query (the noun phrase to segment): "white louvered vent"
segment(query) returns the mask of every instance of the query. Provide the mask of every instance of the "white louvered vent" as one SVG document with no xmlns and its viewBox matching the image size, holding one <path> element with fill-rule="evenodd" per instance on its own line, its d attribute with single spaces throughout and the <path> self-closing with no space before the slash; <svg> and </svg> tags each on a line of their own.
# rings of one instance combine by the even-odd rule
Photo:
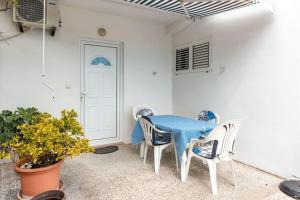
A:
<svg viewBox="0 0 300 200">
<path fill-rule="evenodd" d="M 186 47 L 184 48 L 176 49 L 176 72 L 180 71 L 189 70 L 190 66 L 189 68 L 190 58 L 190 47 Z"/>
<path fill-rule="evenodd" d="M 177 47 L 175 50 L 175 59 L 176 63 L 175 70 L 176 75 L 181 74 L 192 72 L 209 72 L 211 67 L 211 45 L 210 40 L 201 40 L 203 41 L 192 42 L 194 43 L 183 45 L 185 46 Z"/>
<path fill-rule="evenodd" d="M 198 69 L 202 69 L 209 68 L 210 66 L 210 47 L 209 42 L 206 42 L 206 43 L 195 45 L 193 45 L 193 62 L 192 69 L 194 70 Z"/>
</svg>

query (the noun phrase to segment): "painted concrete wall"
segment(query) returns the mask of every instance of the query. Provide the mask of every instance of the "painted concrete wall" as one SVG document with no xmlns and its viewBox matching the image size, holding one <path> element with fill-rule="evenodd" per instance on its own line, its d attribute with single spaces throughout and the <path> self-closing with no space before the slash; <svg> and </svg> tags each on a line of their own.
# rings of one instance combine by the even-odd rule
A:
<svg viewBox="0 0 300 200">
<path fill-rule="evenodd" d="M 204 38 L 212 37 L 212 53 L 213 71 L 209 73 L 196 73 L 174 76 L 173 93 L 173 108 L 175 113 L 188 116 L 195 116 L 197 112 L 205 108 L 219 113 L 223 121 L 235 118 L 242 118 L 242 125 L 235 145 L 236 158 L 241 161 L 282 176 L 290 176 L 294 174 L 300 174 L 300 166 L 295 165 L 299 156 L 295 154 L 299 150 L 300 140 L 300 126 L 299 122 L 300 106 L 300 81 L 299 77 L 300 71 L 300 44 L 299 40 L 300 30 L 299 17 L 300 1 L 294 1 L 288 4 L 286 1 L 274 0 L 275 12 L 274 17 L 264 11 L 261 6 L 255 6 L 211 17 L 196 24 L 177 34 L 173 39 L 174 46 L 180 45 Z M 225 67 L 225 73 L 220 73 L 220 67 Z"/>
<path fill-rule="evenodd" d="M 47 33 L 46 44 L 46 67 L 47 83 L 54 88 L 56 99 L 52 102 L 51 95 L 48 89 L 41 84 L 42 62 L 42 34 L 41 30 L 37 30 L 29 31 L 16 38 L 9 40 L 9 45 L 0 41 L 0 110 L 5 109 L 13 109 L 19 106 L 35 106 L 42 110 L 58 115 L 60 111 L 65 108 L 73 108 L 79 112 L 80 110 L 80 57 L 79 42 L 81 37 L 107 40 L 124 41 L 124 142 L 130 142 L 130 137 L 134 122 L 132 115 L 132 107 L 137 104 L 147 104 L 153 106 L 159 113 L 170 113 L 172 110 L 172 76 L 171 71 L 172 59 L 172 55 L 171 51 L 172 47 L 171 37 L 165 34 L 165 30 L 163 26 L 154 24 L 151 22 L 135 20 L 136 19 L 113 16 L 62 6 L 60 9 L 63 22 L 62 26 L 55 37 L 50 37 Z M 11 18 L 0 12 L 0 31 L 4 31 L 10 29 L 12 33 L 14 29 L 10 27 Z M 107 36 L 101 39 L 97 34 L 97 27 L 105 27 L 107 30 Z M 71 86 L 70 90 L 65 88 L 66 84 Z M 155 76 L 151 73 L 158 72 Z"/>
</svg>

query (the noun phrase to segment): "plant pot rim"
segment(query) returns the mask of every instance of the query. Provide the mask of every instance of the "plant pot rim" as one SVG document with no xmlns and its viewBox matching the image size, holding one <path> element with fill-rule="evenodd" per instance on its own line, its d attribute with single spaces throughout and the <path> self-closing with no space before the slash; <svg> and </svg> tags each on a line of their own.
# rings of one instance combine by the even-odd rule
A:
<svg viewBox="0 0 300 200">
<path fill-rule="evenodd" d="M 65 160 L 61 160 L 56 163 L 49 166 L 45 167 L 30 169 L 26 169 L 26 168 L 24 169 L 16 166 L 15 168 L 16 172 L 21 173 L 37 173 L 47 171 L 49 171 L 57 167 L 61 167 L 60 166 L 63 162 Z"/>
</svg>

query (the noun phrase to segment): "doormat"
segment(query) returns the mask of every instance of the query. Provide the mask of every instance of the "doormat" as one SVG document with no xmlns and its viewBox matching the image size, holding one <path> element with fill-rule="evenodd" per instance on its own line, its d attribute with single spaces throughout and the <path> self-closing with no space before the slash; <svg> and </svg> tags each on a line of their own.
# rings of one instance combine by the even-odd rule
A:
<svg viewBox="0 0 300 200">
<path fill-rule="evenodd" d="M 300 180 L 287 180 L 282 182 L 281 182 L 279 186 L 280 190 L 287 195 L 291 197 L 296 199 L 300 199 Z"/>
<path fill-rule="evenodd" d="M 108 146 L 104 147 L 100 147 L 96 148 L 94 153 L 97 154 L 105 154 L 112 153 L 118 150 L 118 147 L 116 146 Z"/>
</svg>

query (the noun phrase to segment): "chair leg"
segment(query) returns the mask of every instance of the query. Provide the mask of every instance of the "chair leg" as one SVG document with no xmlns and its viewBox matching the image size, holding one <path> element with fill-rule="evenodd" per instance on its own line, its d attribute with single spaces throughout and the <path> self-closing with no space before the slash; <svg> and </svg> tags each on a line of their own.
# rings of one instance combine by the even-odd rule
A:
<svg viewBox="0 0 300 200">
<path fill-rule="evenodd" d="M 186 169 L 186 179 L 187 179 L 189 171 L 191 161 L 192 157 L 193 156 L 189 153 L 187 160 Z"/>
<path fill-rule="evenodd" d="M 182 156 L 181 159 L 181 166 L 180 164 L 181 172 L 181 182 L 186 182 L 186 164 L 187 158 L 186 151 L 184 151 Z"/>
<path fill-rule="evenodd" d="M 216 162 L 209 160 L 206 162 L 208 163 L 210 176 L 212 191 L 213 195 L 217 195 L 217 177 L 216 166 Z"/>
<path fill-rule="evenodd" d="M 158 165 L 158 169 L 159 171 L 160 167 L 162 155 L 163 148 L 159 147 L 159 154 Z"/>
<path fill-rule="evenodd" d="M 149 145 L 145 144 L 144 157 L 144 162 L 143 162 L 145 166 L 147 156 L 148 146 Z"/>
<path fill-rule="evenodd" d="M 176 167 L 177 171 L 179 171 L 178 159 L 177 154 L 176 145 L 174 140 L 174 149 L 175 153 Z"/>
<path fill-rule="evenodd" d="M 192 153 L 193 146 L 189 146 L 188 155 L 186 166 L 186 179 L 187 179 L 189 171 L 191 160 L 193 156 L 193 151 Z"/>
<path fill-rule="evenodd" d="M 233 160 L 231 160 L 230 163 L 233 177 L 233 183 L 235 187 L 237 186 L 236 177 L 236 176 L 233 164 Z"/>
<path fill-rule="evenodd" d="M 144 154 L 145 142 L 144 141 L 140 143 L 140 158 L 143 158 Z"/>
<path fill-rule="evenodd" d="M 155 173 L 158 174 L 159 174 L 160 163 L 161 155 L 161 150 L 160 146 L 154 146 L 154 163 Z"/>
</svg>

